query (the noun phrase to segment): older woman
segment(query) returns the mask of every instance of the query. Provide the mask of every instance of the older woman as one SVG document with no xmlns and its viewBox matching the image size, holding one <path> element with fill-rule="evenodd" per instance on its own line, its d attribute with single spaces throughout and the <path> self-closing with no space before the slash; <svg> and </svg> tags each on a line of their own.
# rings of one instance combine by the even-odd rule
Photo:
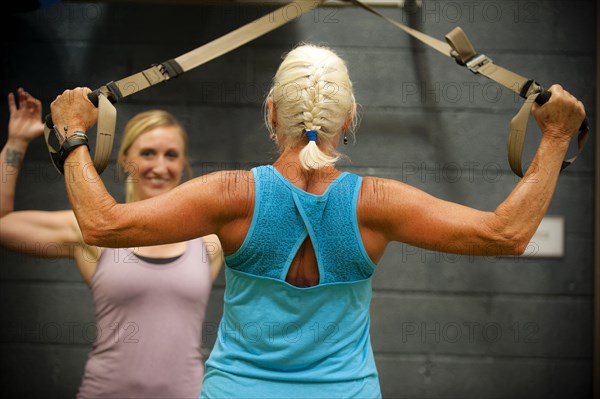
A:
<svg viewBox="0 0 600 399">
<path fill-rule="evenodd" d="M 83 166 L 91 161 L 86 146 L 76 147 L 68 156 L 67 189 L 86 242 L 110 247 L 149 245 L 190 239 L 215 232 L 225 248 L 226 276 L 225 308 L 216 345 L 208 360 L 202 395 L 206 397 L 380 397 L 380 390 L 369 337 L 369 309 L 372 275 L 389 241 L 400 241 L 425 248 L 469 254 L 522 254 L 549 205 L 567 147 L 585 115 L 582 104 L 558 85 L 552 86 L 552 97 L 546 105 L 532 110 L 544 135 L 527 174 L 494 212 L 484 212 L 437 199 L 401 182 L 340 172 L 336 167 L 337 145 L 346 131 L 352 127 L 356 108 L 352 85 L 344 62 L 329 49 L 304 44 L 290 52 L 279 67 L 266 102 L 266 119 L 281 153 L 275 163 L 248 171 L 218 172 L 186 183 L 158 197 L 136 203 L 116 204 L 98 179 L 85 179 Z M 51 107 L 55 125 L 85 132 L 96 122 L 96 110 L 86 97 L 90 89 L 80 88 L 59 95 Z"/>
<path fill-rule="evenodd" d="M 201 351 L 203 321 L 212 283 L 222 264 L 222 253 L 219 241 L 214 235 L 174 243 L 142 247 L 103 248 L 85 243 L 73 211 L 12 211 L 16 176 L 28 144 L 43 132 L 41 121 L 41 103 L 24 90 L 19 89 L 19 108 L 11 92 L 9 96 L 10 119 L 8 140 L 0 156 L 0 161 L 14 169 L 1 184 L 2 213 L 0 235 L 0 244 L 8 249 L 37 256 L 49 256 L 35 251 L 36 245 L 59 243 L 60 253 L 54 255 L 73 258 L 83 279 L 89 286 L 95 303 L 97 336 L 89 355 L 79 392 L 78 398 L 123 397 L 132 398 L 197 397 L 200 392 L 204 369 Z M 128 174 L 126 184 L 127 202 L 140 201 L 169 191 L 179 184 L 185 169 L 189 169 L 187 158 L 187 133 L 175 118 L 167 112 L 155 110 L 138 114 L 127 123 L 119 153 L 120 164 Z"/>
</svg>

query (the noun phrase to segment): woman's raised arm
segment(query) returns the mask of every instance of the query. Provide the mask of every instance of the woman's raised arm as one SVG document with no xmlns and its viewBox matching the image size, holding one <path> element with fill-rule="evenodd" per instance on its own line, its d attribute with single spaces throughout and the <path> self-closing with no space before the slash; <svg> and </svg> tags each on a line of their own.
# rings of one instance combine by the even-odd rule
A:
<svg viewBox="0 0 600 399">
<path fill-rule="evenodd" d="M 549 102 L 542 106 L 534 106 L 533 113 L 542 131 L 543 136 L 531 165 L 524 176 L 511 193 L 493 212 L 485 212 L 438 199 L 403 183 L 383 179 L 367 178 L 361 191 L 361 200 L 359 204 L 359 219 L 363 226 L 363 234 L 367 248 L 373 258 L 378 259 L 389 241 L 399 241 L 412 245 L 437 251 L 475 255 L 511 255 L 523 253 L 547 210 L 555 189 L 560 169 L 571 139 L 575 135 L 585 116 L 584 106 L 578 100 L 556 84 L 551 89 L 552 95 Z"/>
</svg>

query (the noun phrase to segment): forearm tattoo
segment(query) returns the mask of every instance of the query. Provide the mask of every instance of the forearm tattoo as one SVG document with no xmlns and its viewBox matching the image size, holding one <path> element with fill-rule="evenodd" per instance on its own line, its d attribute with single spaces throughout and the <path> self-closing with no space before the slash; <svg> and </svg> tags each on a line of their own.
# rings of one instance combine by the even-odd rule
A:
<svg viewBox="0 0 600 399">
<path fill-rule="evenodd" d="M 23 153 L 17 150 L 7 148 L 6 155 L 6 163 L 9 165 L 19 168 L 21 164 L 23 157 Z"/>
</svg>

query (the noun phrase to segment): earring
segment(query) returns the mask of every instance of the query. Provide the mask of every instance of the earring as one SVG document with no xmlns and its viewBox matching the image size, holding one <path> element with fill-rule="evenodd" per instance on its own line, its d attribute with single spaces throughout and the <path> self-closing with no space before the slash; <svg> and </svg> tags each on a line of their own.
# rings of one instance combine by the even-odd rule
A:
<svg viewBox="0 0 600 399">
<path fill-rule="evenodd" d="M 348 143 L 348 138 L 346 133 L 344 133 L 343 142 L 344 145 L 347 145 Z"/>
</svg>

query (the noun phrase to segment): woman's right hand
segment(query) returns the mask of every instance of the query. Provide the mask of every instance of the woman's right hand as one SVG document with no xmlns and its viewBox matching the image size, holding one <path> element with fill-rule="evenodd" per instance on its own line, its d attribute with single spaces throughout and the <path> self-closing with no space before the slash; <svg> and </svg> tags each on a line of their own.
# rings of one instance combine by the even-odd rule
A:
<svg viewBox="0 0 600 399">
<path fill-rule="evenodd" d="M 8 127 L 8 134 L 9 140 L 17 140 L 28 144 L 36 138 L 43 134 L 44 128 L 42 120 L 42 102 L 21 88 L 19 88 L 17 93 L 19 97 L 17 107 L 14 94 L 9 92 L 8 101 L 10 116 Z"/>
</svg>

